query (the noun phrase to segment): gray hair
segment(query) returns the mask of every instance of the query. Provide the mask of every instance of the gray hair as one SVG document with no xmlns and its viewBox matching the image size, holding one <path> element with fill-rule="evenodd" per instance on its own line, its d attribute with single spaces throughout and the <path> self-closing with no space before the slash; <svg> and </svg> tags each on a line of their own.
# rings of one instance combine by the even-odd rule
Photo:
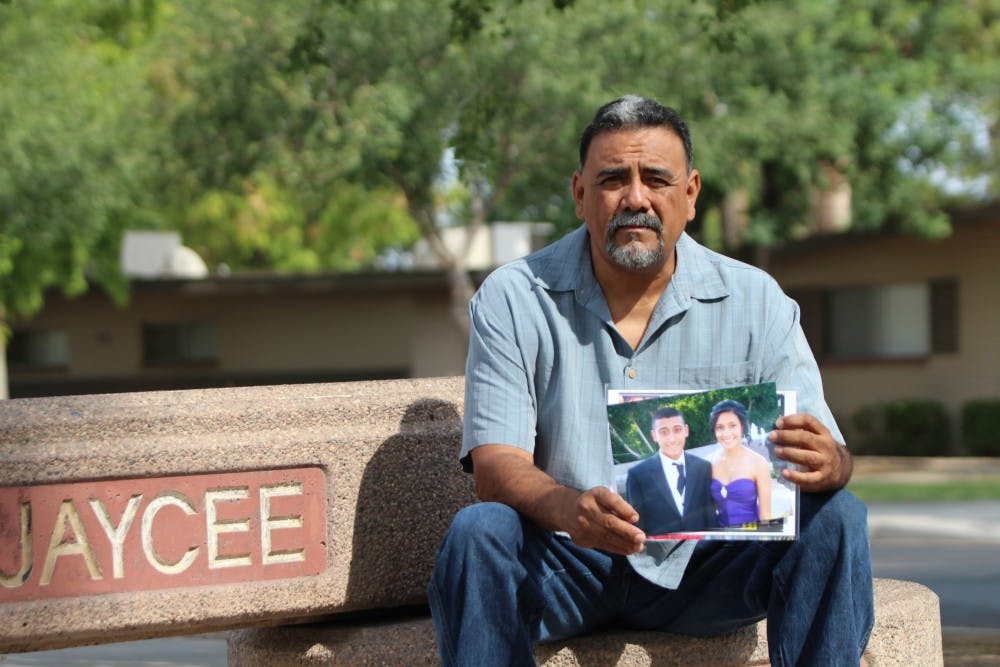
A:
<svg viewBox="0 0 1000 667">
<path fill-rule="evenodd" d="M 581 135 L 579 150 L 580 168 L 582 169 L 586 160 L 590 145 L 594 137 L 601 133 L 624 129 L 655 127 L 663 127 L 671 131 L 681 139 L 684 147 L 688 173 L 692 170 L 693 151 L 690 132 L 686 124 L 675 110 L 664 106 L 654 100 L 634 95 L 626 95 L 601 107 Z"/>
</svg>

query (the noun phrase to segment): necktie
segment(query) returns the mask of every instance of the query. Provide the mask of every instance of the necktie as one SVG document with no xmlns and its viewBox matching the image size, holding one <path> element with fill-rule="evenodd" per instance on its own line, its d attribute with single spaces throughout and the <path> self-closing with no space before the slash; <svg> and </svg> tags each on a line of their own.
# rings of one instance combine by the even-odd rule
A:
<svg viewBox="0 0 1000 667">
<path fill-rule="evenodd" d="M 686 481 L 685 478 L 684 465 L 679 463 L 673 463 L 676 467 L 678 472 L 677 485 L 677 489 L 679 493 L 683 496 Z"/>
</svg>

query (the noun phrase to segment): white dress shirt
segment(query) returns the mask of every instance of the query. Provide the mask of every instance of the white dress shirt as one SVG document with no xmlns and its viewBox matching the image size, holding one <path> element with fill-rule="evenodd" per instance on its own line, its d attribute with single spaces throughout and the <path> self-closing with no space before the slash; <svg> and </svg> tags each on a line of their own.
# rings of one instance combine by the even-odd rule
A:
<svg viewBox="0 0 1000 667">
<path fill-rule="evenodd" d="M 684 453 L 676 460 L 670 458 L 658 451 L 668 486 L 672 494 L 679 512 L 683 515 L 684 509 L 684 502 L 683 495 L 678 491 L 677 484 L 679 476 L 679 470 L 675 464 L 685 465 L 685 476 L 687 476 L 686 462 Z"/>
</svg>

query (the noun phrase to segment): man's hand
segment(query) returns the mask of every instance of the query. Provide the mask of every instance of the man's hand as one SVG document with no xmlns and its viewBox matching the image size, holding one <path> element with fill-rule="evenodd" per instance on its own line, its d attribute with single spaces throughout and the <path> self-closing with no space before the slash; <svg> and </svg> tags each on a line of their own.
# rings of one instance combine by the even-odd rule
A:
<svg viewBox="0 0 1000 667">
<path fill-rule="evenodd" d="M 598 548 L 621 554 L 635 553 L 642 549 L 646 536 L 635 524 L 638 520 L 638 514 L 620 495 L 604 487 L 598 487 L 582 492 L 562 485 L 535 466 L 531 454 L 515 447 L 490 444 L 472 449 L 473 471 L 478 496 L 483 500 L 507 504 L 546 529 L 567 532 L 578 545 L 589 548 Z"/>
<path fill-rule="evenodd" d="M 559 522 L 570 535 L 574 542 L 583 547 L 598 548 L 625 555 L 641 551 L 646 535 L 635 524 L 639 518 L 637 512 L 619 495 L 604 487 L 596 487 L 584 492 L 573 492 L 577 495 L 567 494 L 562 511 L 563 517 Z"/>
<path fill-rule="evenodd" d="M 815 492 L 839 489 L 846 485 L 851 475 L 853 467 L 850 455 L 846 448 L 835 441 L 827 428 L 816 418 L 807 414 L 796 414 L 780 417 L 776 423 L 776 430 L 772 431 L 769 437 L 776 444 L 775 455 L 798 466 L 799 470 L 785 469 L 782 473 L 784 478 L 799 486 L 804 491 Z"/>
</svg>

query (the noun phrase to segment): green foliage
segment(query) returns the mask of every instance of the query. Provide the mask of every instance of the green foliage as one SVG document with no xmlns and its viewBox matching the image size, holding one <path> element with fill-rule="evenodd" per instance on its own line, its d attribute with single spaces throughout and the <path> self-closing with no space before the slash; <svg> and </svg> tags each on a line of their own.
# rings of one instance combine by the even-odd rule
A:
<svg viewBox="0 0 1000 667">
<path fill-rule="evenodd" d="M 733 13 L 713 30 L 732 34 L 727 47 L 711 58 L 710 81 L 700 89 L 703 99 L 688 102 L 701 152 L 699 163 L 712 189 L 720 187 L 723 193 L 743 188 L 749 195 L 749 226 L 745 238 L 760 246 L 778 243 L 808 230 L 813 192 L 824 185 L 823 165 L 831 165 L 844 174 L 852 187 L 852 226 L 858 230 L 890 226 L 931 236 L 947 233 L 948 226 L 939 212 L 943 194 L 927 180 L 936 165 L 958 165 L 963 161 L 943 148 L 970 134 L 969 126 L 954 122 L 900 125 L 901 116 L 923 99 L 936 104 L 956 97 L 959 71 L 968 76 L 969 104 L 996 122 L 997 97 L 975 60 L 981 47 L 996 54 L 996 20 L 987 9 L 965 21 L 967 29 L 979 35 L 978 46 L 950 42 L 946 55 L 916 46 L 922 32 L 943 36 L 937 27 L 952 20 L 934 5 L 922 3 L 798 3 L 760 2 Z M 702 209 L 716 205 L 716 193 L 711 191 Z"/>
<path fill-rule="evenodd" d="M 1000 500 L 1000 477 L 984 475 L 966 479 L 935 482 L 894 482 L 863 480 L 852 480 L 847 488 L 864 502 L 899 501 L 907 502 L 924 501 L 959 501 L 982 500 Z"/>
<path fill-rule="evenodd" d="M 702 392 L 637 400 L 609 406 L 608 415 L 611 436 L 613 457 L 616 462 L 636 460 L 649 456 L 656 452 L 657 447 L 651 436 L 651 415 L 660 407 L 673 407 L 684 415 L 689 428 L 689 435 L 686 445 L 688 449 L 706 445 L 716 442 L 708 420 L 712 407 L 722 400 L 729 399 L 735 400 L 747 407 L 752 431 L 755 427 L 765 432 L 773 429 L 774 422 L 781 414 L 780 400 L 773 383 L 733 388 L 719 389 Z"/>
<path fill-rule="evenodd" d="M 950 432 L 950 422 L 946 408 L 941 402 L 933 400 L 914 399 L 910 400 L 896 400 L 863 407 L 854 414 L 853 423 L 860 436 L 857 442 L 852 444 L 852 450 L 855 454 L 897 456 L 934 456 L 945 455 L 949 452 Z"/>
<path fill-rule="evenodd" d="M 413 149 L 425 134 L 414 132 L 413 89 L 394 77 L 386 81 L 384 68 L 402 67 L 408 59 L 404 53 L 394 54 L 374 32 L 380 22 L 387 33 L 405 32 L 405 22 L 417 19 L 418 11 L 392 2 L 366 3 L 364 7 L 344 4 L 215 2 L 197 6 L 172 21 L 157 37 L 157 55 L 150 68 L 159 124 L 168 129 L 167 142 L 161 148 L 157 190 L 168 204 L 163 224 L 183 230 L 185 239 L 210 263 L 226 263 L 232 268 L 270 268 L 284 271 L 347 270 L 365 267 L 385 248 L 413 243 L 418 231 L 406 197 L 411 169 L 402 163 L 423 158 L 428 162 L 420 178 L 433 179 L 444 140 L 436 139 L 424 155 Z M 368 14 L 370 31 L 357 31 L 358 13 Z M 392 43 L 412 47 L 415 41 L 399 40 Z"/>
<path fill-rule="evenodd" d="M 334 193 L 316 223 L 307 229 L 309 246 L 316 254 L 320 265 L 346 270 L 359 268 L 370 262 L 381 250 L 396 245 L 406 246 L 419 239 L 419 230 L 408 210 L 403 195 L 397 190 L 385 187 L 374 190 L 368 190 L 354 184 L 345 184 Z"/>
<path fill-rule="evenodd" d="M 144 105 L 139 76 L 133 61 L 125 57 L 108 59 L 100 26 L 87 21 L 96 3 L 23 2 L 0 7 L 0 120 L 0 309 L 15 317 L 31 314 L 41 306 L 45 289 L 56 286 L 71 296 L 85 290 L 90 276 L 119 298 L 124 297 L 124 283 L 117 269 L 118 248 L 123 228 L 141 224 L 146 212 L 136 205 L 145 135 L 126 111 Z"/>
<path fill-rule="evenodd" d="M 962 446 L 965 454 L 973 456 L 1000 456 L 1000 399 L 980 399 L 966 402 L 961 408 L 961 428 Z"/>
<path fill-rule="evenodd" d="M 612 4 L 595 0 L 290 0 L 278 3 L 261 0 L 21 0 L 0 4 L 0 281 L 0 305 L 15 316 L 32 312 L 49 286 L 76 294 L 92 279 L 124 296 L 116 266 L 118 241 L 124 228 L 175 228 L 213 264 L 294 271 L 366 267 L 384 249 L 406 245 L 440 221 L 547 220 L 564 230 L 577 225 L 569 189 L 579 132 L 598 105 L 628 91 L 649 95 L 679 109 L 694 130 L 695 163 L 704 176 L 698 216 L 711 243 L 779 244 L 808 231 L 816 193 L 829 184 L 831 169 L 850 182 L 854 229 L 893 227 L 933 237 L 950 230 L 940 208 L 950 200 L 939 173 L 977 180 L 980 196 L 997 195 L 996 125 L 1000 110 L 995 78 L 1000 26 L 992 0 L 958 3 L 791 0 L 627 0 Z M 738 192 L 747 202 L 745 226 L 734 236 L 721 204 Z M 453 178 L 443 178 L 442 155 L 451 150 Z"/>
</svg>

